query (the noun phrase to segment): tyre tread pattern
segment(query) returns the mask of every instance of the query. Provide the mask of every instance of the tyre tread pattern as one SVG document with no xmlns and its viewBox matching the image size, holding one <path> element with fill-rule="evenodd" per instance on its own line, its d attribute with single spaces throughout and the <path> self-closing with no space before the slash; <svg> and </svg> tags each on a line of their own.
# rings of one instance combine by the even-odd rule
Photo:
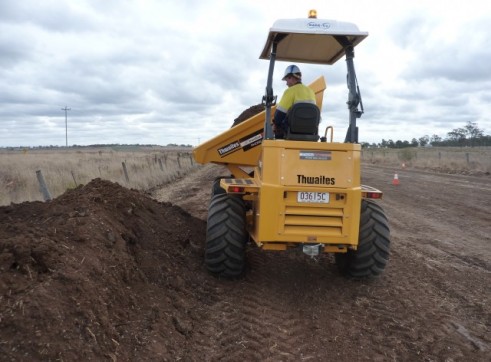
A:
<svg viewBox="0 0 491 362">
<path fill-rule="evenodd" d="M 362 200 L 360 220 L 359 240 L 358 249 L 355 251 L 349 251 L 345 254 L 335 254 L 337 264 L 343 274 L 357 278 L 368 278 L 380 275 L 386 267 L 389 258 L 390 242 L 390 230 L 388 225 L 388 221 L 381 206 L 372 200 Z"/>
<path fill-rule="evenodd" d="M 207 233 L 206 237 L 205 256 L 205 263 L 208 271 L 217 276 L 229 279 L 233 279 L 239 277 L 243 274 L 245 267 L 245 245 L 248 239 L 245 227 L 245 206 L 243 200 L 239 197 L 226 194 L 216 194 L 211 199 L 208 211 Z"/>
</svg>

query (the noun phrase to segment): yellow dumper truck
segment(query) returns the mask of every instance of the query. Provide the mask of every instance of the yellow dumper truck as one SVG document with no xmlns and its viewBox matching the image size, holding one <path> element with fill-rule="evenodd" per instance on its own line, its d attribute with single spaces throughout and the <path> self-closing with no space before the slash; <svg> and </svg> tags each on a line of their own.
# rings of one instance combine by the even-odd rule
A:
<svg viewBox="0 0 491 362">
<path fill-rule="evenodd" d="M 217 277 L 236 278 L 244 274 L 246 263 L 246 245 L 250 242 L 265 250 L 284 251 L 290 248 L 299 248 L 307 255 L 316 256 L 322 253 L 334 253 L 336 263 L 343 274 L 360 278 L 378 276 L 384 269 L 389 259 L 390 234 L 387 219 L 382 208 L 375 200 L 382 197 L 382 191 L 360 184 L 360 147 L 356 122 L 364 112 L 354 66 L 354 49 L 368 34 L 351 23 L 319 19 L 314 14 L 304 19 L 278 19 L 270 30 L 260 57 L 269 61 L 266 91 L 262 99 L 264 111 L 244 121 L 195 148 L 193 154 L 196 161 L 201 164 L 214 163 L 226 166 L 232 175 L 218 178 L 212 186 L 212 195 L 208 210 L 205 261 L 208 270 Z M 273 94 L 272 83 L 275 61 L 332 65 L 344 56 L 347 66 L 347 77 L 349 122 L 344 142 L 333 142 L 333 128 L 328 126 L 319 136 L 319 127 L 325 84 L 324 78 L 320 77 L 309 85 L 316 95 L 316 105 L 293 107 L 287 114 L 288 130 L 284 139 L 274 139 L 272 123 L 277 97 Z"/>
</svg>

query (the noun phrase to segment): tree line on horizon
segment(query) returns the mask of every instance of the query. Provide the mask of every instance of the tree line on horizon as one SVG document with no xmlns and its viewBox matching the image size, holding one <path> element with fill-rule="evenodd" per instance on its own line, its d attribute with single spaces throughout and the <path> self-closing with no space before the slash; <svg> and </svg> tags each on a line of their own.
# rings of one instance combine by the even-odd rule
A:
<svg viewBox="0 0 491 362">
<path fill-rule="evenodd" d="M 387 140 L 383 139 L 380 143 L 375 143 L 361 142 L 362 148 L 398 148 L 421 147 L 466 147 L 491 146 L 491 135 L 485 135 L 484 130 L 479 128 L 476 122 L 468 121 L 464 127 L 454 129 L 447 133 L 447 137 L 443 138 L 435 134 L 431 136 L 425 135 L 416 139 L 415 137 L 410 141 L 393 140 L 391 139 Z M 140 144 L 109 144 L 73 145 L 67 148 L 81 148 L 104 147 L 116 148 L 129 147 L 162 147 L 161 145 L 149 144 Z M 66 146 L 51 145 L 47 146 L 23 146 L 11 147 L 13 146 L 0 147 L 0 149 L 10 150 L 27 149 L 66 149 Z M 193 146 L 189 144 L 168 143 L 165 147 L 185 147 L 192 148 Z"/>
<path fill-rule="evenodd" d="M 394 141 L 391 139 L 387 140 L 383 139 L 379 144 L 375 143 L 361 142 L 362 148 L 397 148 L 420 147 L 466 147 L 487 146 L 491 146 L 491 135 L 485 135 L 484 130 L 479 128 L 476 122 L 468 121 L 464 127 L 454 129 L 447 133 L 447 137 L 443 138 L 437 135 L 430 136 L 426 135 L 419 138 L 418 139 L 414 138 L 410 141 L 404 140 L 405 141 L 398 140 Z"/>
</svg>

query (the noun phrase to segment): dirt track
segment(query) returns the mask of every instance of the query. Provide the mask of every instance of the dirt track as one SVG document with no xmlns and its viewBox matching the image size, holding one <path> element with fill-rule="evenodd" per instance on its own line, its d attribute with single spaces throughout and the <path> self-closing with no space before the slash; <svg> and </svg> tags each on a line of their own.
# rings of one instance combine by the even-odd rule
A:
<svg viewBox="0 0 491 362">
<path fill-rule="evenodd" d="M 0 208 L 0 360 L 83 360 L 290 361 L 360 361 L 488 361 L 491 353 L 491 212 L 491 180 L 489 176 L 481 177 L 436 174 L 412 170 L 398 170 L 400 186 L 390 185 L 396 170 L 371 166 L 363 167 L 363 183 L 382 189 L 385 193 L 382 203 L 390 221 L 392 240 L 391 258 L 385 273 L 378 279 L 367 282 L 345 279 L 338 274 L 331 256 L 312 259 L 297 253 L 268 253 L 252 248 L 248 251 L 249 269 L 245 278 L 234 282 L 217 280 L 206 273 L 202 261 L 206 214 L 212 180 L 223 172 L 217 165 L 196 168 L 184 178 L 153 193 L 159 203 L 140 193 L 100 180 L 74 190 L 49 203 L 29 203 Z"/>
<path fill-rule="evenodd" d="M 198 348 L 211 349 L 211 355 L 226 359 L 287 360 L 429 360 L 487 360 L 491 351 L 491 212 L 491 178 L 440 174 L 411 170 L 397 170 L 366 165 L 363 169 L 363 183 L 382 189 L 385 193 L 382 203 L 391 224 L 392 248 L 390 264 L 382 278 L 369 282 L 347 280 L 338 275 L 332 259 L 328 257 L 312 260 L 302 255 L 267 253 L 254 249 L 249 252 L 250 270 L 245 280 L 234 284 L 225 283 L 205 327 L 221 338 L 206 338 L 207 344 Z M 197 217 L 204 219 L 209 191 L 200 189 L 204 180 L 212 180 L 217 168 L 208 166 L 192 175 L 155 195 L 162 200 L 173 200 Z M 399 175 L 400 185 L 391 185 L 395 171 Z M 226 350 L 216 350 L 225 345 Z M 183 196 L 190 189 L 195 191 Z"/>
</svg>

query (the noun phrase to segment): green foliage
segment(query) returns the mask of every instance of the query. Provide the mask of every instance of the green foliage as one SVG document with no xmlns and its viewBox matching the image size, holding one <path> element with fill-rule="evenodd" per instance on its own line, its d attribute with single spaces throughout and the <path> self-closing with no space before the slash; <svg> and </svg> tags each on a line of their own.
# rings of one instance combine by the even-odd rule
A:
<svg viewBox="0 0 491 362">
<path fill-rule="evenodd" d="M 399 152 L 399 159 L 403 161 L 410 161 L 413 159 L 414 155 L 413 151 L 410 149 L 406 148 Z"/>
<path fill-rule="evenodd" d="M 77 186 L 74 182 L 70 182 L 66 187 L 66 190 L 71 190 L 76 188 Z"/>
<path fill-rule="evenodd" d="M 427 146 L 430 142 L 430 139 L 428 135 L 426 135 L 424 136 L 419 138 L 419 146 L 423 147 Z"/>
<path fill-rule="evenodd" d="M 491 146 L 491 135 L 485 135 L 483 130 L 478 128 L 477 122 L 468 121 L 464 127 L 454 129 L 447 133 L 447 138 L 443 139 L 440 136 L 436 135 L 429 136 L 425 135 L 417 139 L 413 138 L 411 142 L 398 140 L 396 141 L 382 139 L 381 143 L 375 145 L 375 147 L 384 148 L 402 148 L 413 147 L 442 146 L 442 147 L 449 146 L 464 147 L 487 146 Z"/>
</svg>

